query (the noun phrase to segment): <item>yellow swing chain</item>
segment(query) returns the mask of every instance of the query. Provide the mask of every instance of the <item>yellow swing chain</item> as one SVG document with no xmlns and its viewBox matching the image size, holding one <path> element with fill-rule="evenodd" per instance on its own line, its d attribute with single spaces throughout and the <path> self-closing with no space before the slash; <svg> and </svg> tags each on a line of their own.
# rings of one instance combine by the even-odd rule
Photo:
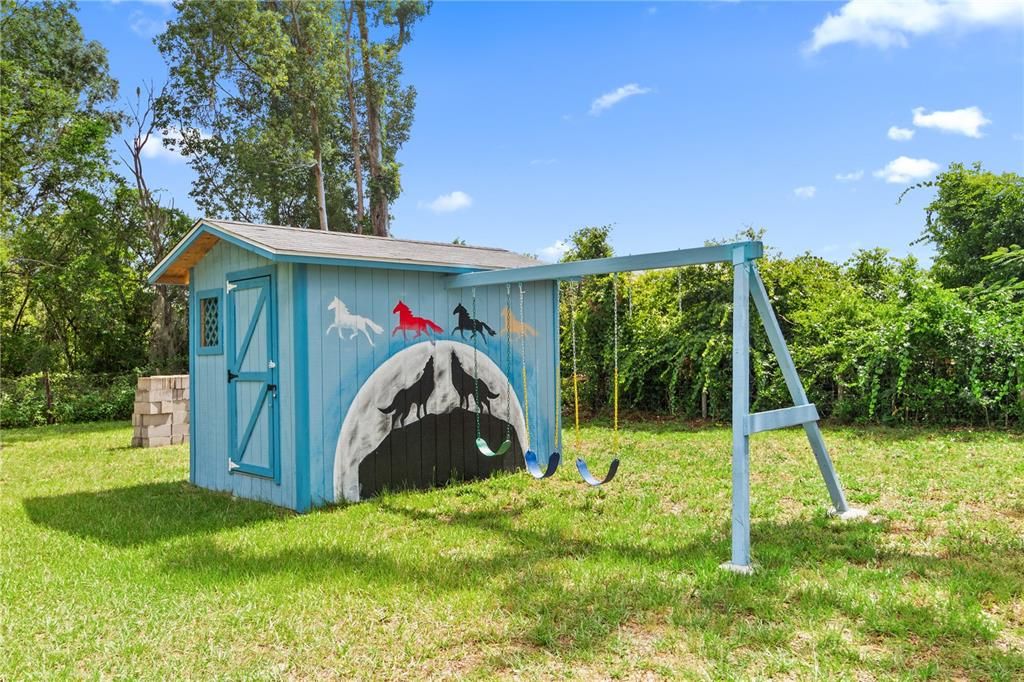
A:
<svg viewBox="0 0 1024 682">
<path fill-rule="evenodd" d="M 613 275 L 613 326 L 614 330 L 613 341 L 613 359 L 614 363 L 613 380 L 613 450 L 617 455 L 619 448 L 618 432 L 619 426 L 619 382 L 618 349 L 619 336 L 618 321 L 618 274 Z"/>
<path fill-rule="evenodd" d="M 570 298 L 570 308 L 571 326 L 573 385 L 574 408 L 575 424 L 575 446 L 578 451 L 581 447 L 580 424 L 579 393 L 579 378 L 577 360 L 576 308 L 581 285 L 577 285 L 575 294 L 572 294 Z"/>
<path fill-rule="evenodd" d="M 530 432 L 529 405 L 529 395 L 527 383 L 526 358 L 525 333 L 520 333 L 521 349 L 522 358 L 521 367 L 521 371 L 524 402 L 524 411 L 525 431 L 526 439 L 525 450 L 530 450 L 530 443 L 531 439 Z M 519 283 L 520 311 L 520 320 L 524 320 L 524 288 L 522 283 Z M 512 333 L 511 328 L 509 324 L 509 332 L 510 338 Z"/>
</svg>

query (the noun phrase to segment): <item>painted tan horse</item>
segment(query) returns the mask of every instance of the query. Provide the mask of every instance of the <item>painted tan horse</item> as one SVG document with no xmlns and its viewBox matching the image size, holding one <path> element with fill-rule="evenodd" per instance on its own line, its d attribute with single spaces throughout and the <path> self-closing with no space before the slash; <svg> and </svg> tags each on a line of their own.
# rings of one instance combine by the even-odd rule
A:
<svg viewBox="0 0 1024 682">
<path fill-rule="evenodd" d="M 532 336 L 537 336 L 536 330 L 530 325 L 517 319 L 509 307 L 504 307 L 502 311 L 502 327 L 500 331 L 501 334 L 510 334 Z"/>
</svg>

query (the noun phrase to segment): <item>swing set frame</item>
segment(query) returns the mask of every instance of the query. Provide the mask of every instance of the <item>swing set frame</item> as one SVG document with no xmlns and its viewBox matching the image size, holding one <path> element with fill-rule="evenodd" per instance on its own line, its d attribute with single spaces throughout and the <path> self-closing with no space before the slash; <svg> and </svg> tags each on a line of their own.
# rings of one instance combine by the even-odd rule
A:
<svg viewBox="0 0 1024 682">
<path fill-rule="evenodd" d="M 755 433 L 794 426 L 803 427 L 832 502 L 834 515 L 846 520 L 864 517 L 867 511 L 850 507 L 821 433 L 817 409 L 808 399 L 756 266 L 756 260 L 763 256 L 763 244 L 758 241 L 743 241 L 688 249 L 461 274 L 449 277 L 445 288 L 463 288 L 527 282 L 573 280 L 584 276 L 728 262 L 733 268 L 732 372 L 732 476 L 731 561 L 722 564 L 723 569 L 744 574 L 753 573 L 750 543 L 750 437 Z M 750 303 L 751 299 L 767 335 L 793 402 L 791 407 L 756 413 L 750 413 Z"/>
</svg>

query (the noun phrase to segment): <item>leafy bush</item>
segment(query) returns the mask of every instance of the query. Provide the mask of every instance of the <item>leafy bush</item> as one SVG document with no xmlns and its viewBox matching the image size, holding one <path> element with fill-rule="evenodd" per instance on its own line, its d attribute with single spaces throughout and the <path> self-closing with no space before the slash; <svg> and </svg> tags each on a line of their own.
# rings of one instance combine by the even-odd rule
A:
<svg viewBox="0 0 1024 682">
<path fill-rule="evenodd" d="M 894 260 L 882 249 L 860 252 L 842 266 L 808 255 L 789 260 L 770 254 L 756 263 L 809 397 L 823 415 L 846 421 L 894 423 L 1024 424 L 1024 306 L 1010 289 L 981 297 L 943 287 L 911 257 Z M 728 419 L 731 413 L 732 268 L 720 265 L 619 275 L 620 407 L 671 414 L 685 418 Z M 611 408 L 613 352 L 612 277 L 597 277 L 562 285 L 562 352 L 563 386 L 572 386 L 571 321 L 575 315 L 581 404 L 591 412 Z M 772 410 L 792 403 L 772 351 L 751 303 L 751 410 Z M 571 389 L 562 392 L 567 404 L 572 401 Z"/>
<path fill-rule="evenodd" d="M 7 428 L 40 425 L 48 423 L 68 423 L 122 419 L 129 419 L 132 415 L 137 373 L 124 375 L 49 374 L 51 403 L 48 409 L 46 393 L 46 377 L 42 374 L 0 379 L 0 425 Z"/>
</svg>

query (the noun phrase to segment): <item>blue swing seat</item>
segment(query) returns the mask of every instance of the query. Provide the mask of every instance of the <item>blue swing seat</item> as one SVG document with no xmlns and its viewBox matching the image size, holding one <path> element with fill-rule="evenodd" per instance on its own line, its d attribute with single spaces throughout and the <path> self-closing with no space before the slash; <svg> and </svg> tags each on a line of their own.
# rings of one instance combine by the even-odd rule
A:
<svg viewBox="0 0 1024 682">
<path fill-rule="evenodd" d="M 548 465 L 546 471 L 541 468 L 537 454 L 531 450 L 527 450 L 524 454 L 526 468 L 530 475 L 536 479 L 542 479 L 550 477 L 555 473 L 559 465 L 561 456 L 558 452 L 552 453 L 548 461 Z"/>
<path fill-rule="evenodd" d="M 603 480 L 597 479 L 590 471 L 585 461 L 581 458 L 577 458 L 576 461 L 577 468 L 581 476 L 588 485 L 596 487 L 610 482 L 615 476 L 620 463 L 618 457 L 612 461 L 608 472 Z"/>
</svg>

